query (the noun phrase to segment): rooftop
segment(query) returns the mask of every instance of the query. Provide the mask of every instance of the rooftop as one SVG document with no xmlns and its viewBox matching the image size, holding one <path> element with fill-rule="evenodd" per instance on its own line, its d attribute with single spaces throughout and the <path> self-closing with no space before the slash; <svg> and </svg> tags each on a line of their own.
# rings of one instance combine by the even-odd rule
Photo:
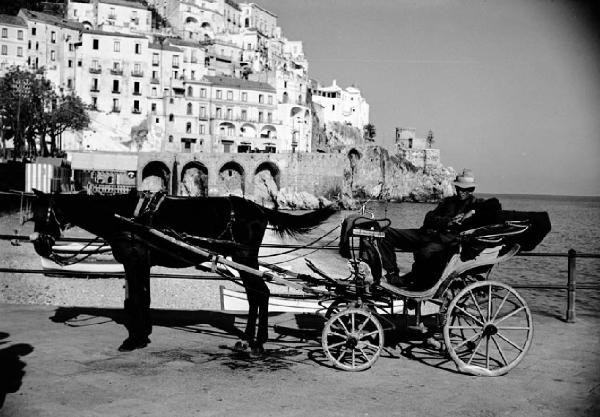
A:
<svg viewBox="0 0 600 417">
<path fill-rule="evenodd" d="M 0 14 L 0 24 L 6 24 L 16 26 L 26 26 L 26 24 L 25 20 L 18 16 L 4 14 Z"/>
<path fill-rule="evenodd" d="M 215 85 L 234 88 L 240 89 L 255 90 L 262 90 L 272 92 L 276 91 L 274 87 L 267 83 L 263 82 L 251 81 L 243 79 L 223 76 L 205 76 L 204 78 L 212 84 Z"/>
<path fill-rule="evenodd" d="M 95 35 L 112 36 L 123 37 L 132 38 L 143 39 L 147 39 L 145 36 L 126 33 L 116 32 L 97 30 L 83 30 L 82 34 L 91 34 Z"/>
<path fill-rule="evenodd" d="M 35 20 L 44 23 L 66 28 L 77 30 L 83 29 L 83 25 L 77 22 L 65 19 L 61 17 L 41 12 L 28 10 L 29 9 L 21 9 L 19 12 L 19 16 L 26 20 Z"/>
<path fill-rule="evenodd" d="M 137 1 L 119 0 L 99 0 L 99 3 L 111 4 L 128 7 L 140 9 L 147 10 L 147 7 L 143 4 Z M 89 0 L 70 0 L 74 3 L 91 3 L 91 1 Z"/>
</svg>

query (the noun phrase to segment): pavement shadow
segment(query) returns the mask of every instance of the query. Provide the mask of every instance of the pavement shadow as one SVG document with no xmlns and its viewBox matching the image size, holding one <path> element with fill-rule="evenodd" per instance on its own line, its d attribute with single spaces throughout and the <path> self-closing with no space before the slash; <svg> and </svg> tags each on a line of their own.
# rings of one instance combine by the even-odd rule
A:
<svg viewBox="0 0 600 417">
<path fill-rule="evenodd" d="M 19 343 L 0 348 L 0 410 L 3 406 L 8 393 L 15 393 L 20 389 L 25 372 L 26 363 L 21 360 L 21 357 L 28 355 L 34 350 L 30 344 Z M 9 336 L 9 333 L 0 332 L 0 346 L 10 343 L 6 340 Z"/>
<path fill-rule="evenodd" d="M 224 336 L 228 335 L 240 338 L 244 332 L 235 325 L 237 314 L 206 310 L 173 310 L 151 309 L 150 314 L 153 325 L 167 327 L 189 332 L 220 335 Z M 124 325 L 126 321 L 126 315 L 123 309 L 109 308 L 79 307 L 58 307 L 50 320 L 57 323 L 63 323 L 71 327 L 79 327 L 102 324 L 110 321 Z M 102 317 L 107 320 L 97 320 Z"/>
</svg>

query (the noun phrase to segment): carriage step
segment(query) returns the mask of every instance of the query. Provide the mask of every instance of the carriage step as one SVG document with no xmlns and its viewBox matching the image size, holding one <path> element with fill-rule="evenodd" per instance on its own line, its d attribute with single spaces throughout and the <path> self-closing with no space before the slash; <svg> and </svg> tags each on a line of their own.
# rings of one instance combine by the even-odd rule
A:
<svg viewBox="0 0 600 417">
<path fill-rule="evenodd" d="M 395 286 L 388 283 L 382 282 L 378 285 L 382 288 L 397 295 L 404 297 L 416 299 L 426 299 L 430 298 L 434 296 L 437 289 L 437 286 L 424 291 L 413 291 Z"/>
</svg>

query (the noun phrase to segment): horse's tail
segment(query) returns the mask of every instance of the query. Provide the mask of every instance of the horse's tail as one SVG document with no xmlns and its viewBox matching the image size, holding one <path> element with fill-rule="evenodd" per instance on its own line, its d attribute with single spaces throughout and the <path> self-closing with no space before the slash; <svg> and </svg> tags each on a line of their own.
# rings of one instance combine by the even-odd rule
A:
<svg viewBox="0 0 600 417">
<path fill-rule="evenodd" d="M 280 235 L 286 234 L 292 236 L 305 233 L 319 225 L 336 212 L 337 211 L 333 208 L 329 206 L 320 209 L 299 215 L 295 215 L 271 209 L 265 207 L 261 207 L 267 218 L 269 224 L 273 226 L 276 233 Z"/>
</svg>

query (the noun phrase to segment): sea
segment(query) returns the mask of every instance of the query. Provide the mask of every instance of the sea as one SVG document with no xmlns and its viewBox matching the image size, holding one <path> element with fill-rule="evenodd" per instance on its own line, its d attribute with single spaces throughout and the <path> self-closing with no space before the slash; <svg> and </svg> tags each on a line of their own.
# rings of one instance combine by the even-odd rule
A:
<svg viewBox="0 0 600 417">
<path fill-rule="evenodd" d="M 600 257 L 600 197 L 547 196 L 543 195 L 476 195 L 482 198 L 497 197 L 505 210 L 528 211 L 543 211 L 548 212 L 553 228 L 544 239 L 532 252 L 540 252 L 566 255 L 562 257 L 535 257 L 517 256 L 498 266 L 490 278 L 512 285 L 542 284 L 567 285 L 568 265 L 567 252 L 572 248 L 579 254 L 592 254 Z M 595 285 L 597 289 L 577 289 L 577 314 L 600 314 L 600 258 L 576 258 L 576 283 L 582 285 Z M 368 209 L 373 212 L 376 218 L 390 218 L 393 227 L 402 228 L 416 228 L 420 227 L 426 213 L 434 208 L 436 204 L 372 202 L 368 204 Z M 566 310 L 566 290 L 534 289 L 519 289 L 518 291 L 538 304 L 535 309 L 537 313 L 547 313 L 554 316 L 563 316 Z M 397 257 L 401 269 L 409 270 L 412 259 L 407 255 Z M 329 224 L 323 227 L 332 226 L 339 222 L 341 217 L 350 212 L 346 212 L 329 220 Z"/>
</svg>

